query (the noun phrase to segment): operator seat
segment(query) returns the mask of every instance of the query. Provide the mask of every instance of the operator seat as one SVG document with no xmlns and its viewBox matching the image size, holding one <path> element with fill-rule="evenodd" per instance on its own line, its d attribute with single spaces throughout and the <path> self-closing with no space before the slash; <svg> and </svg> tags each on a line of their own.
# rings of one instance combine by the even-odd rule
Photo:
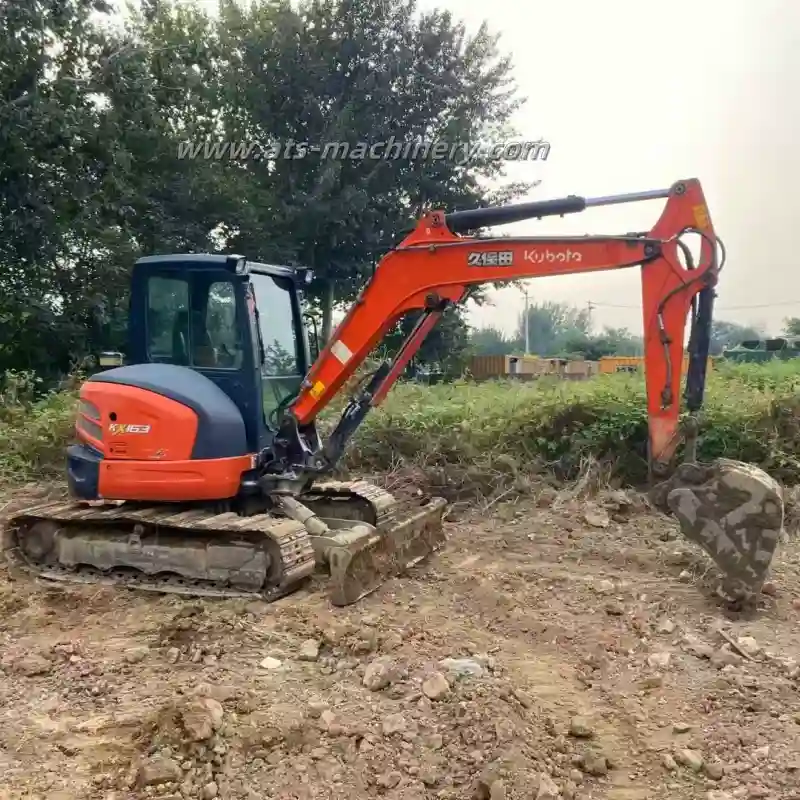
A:
<svg viewBox="0 0 800 800">
<path fill-rule="evenodd" d="M 203 368 L 213 368 L 217 366 L 215 350 L 205 327 L 201 322 L 199 315 L 195 315 L 193 330 L 194 349 L 190 353 L 189 340 L 189 333 L 190 315 L 188 311 L 182 310 L 177 313 L 173 327 L 173 355 L 175 363 L 186 366 L 191 366 Z"/>
<path fill-rule="evenodd" d="M 172 339 L 172 352 L 174 363 L 185 366 L 190 366 L 189 353 L 189 315 L 187 311 L 178 311 L 173 324 Z"/>
</svg>

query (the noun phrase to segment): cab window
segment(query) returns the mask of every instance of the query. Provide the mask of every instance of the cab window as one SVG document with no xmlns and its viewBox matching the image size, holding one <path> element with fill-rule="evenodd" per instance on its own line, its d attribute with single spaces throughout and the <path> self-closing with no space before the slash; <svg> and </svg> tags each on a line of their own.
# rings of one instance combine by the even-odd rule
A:
<svg viewBox="0 0 800 800">
<path fill-rule="evenodd" d="M 181 321 L 189 314 L 189 283 L 185 280 L 153 276 L 148 281 L 147 331 L 148 337 L 148 357 L 151 362 L 189 365 L 187 346 L 188 331 L 181 330 Z"/>
<path fill-rule="evenodd" d="M 262 372 L 267 377 L 282 377 L 295 376 L 300 373 L 299 360 L 299 350 L 290 285 L 271 276 L 262 274 L 254 274 L 250 277 L 254 287 L 259 326 L 264 352 Z"/>
<path fill-rule="evenodd" d="M 239 369 L 242 365 L 243 353 L 240 341 L 239 330 L 237 323 L 236 300 L 234 286 L 230 281 L 219 281 L 211 284 L 208 292 L 204 328 L 207 335 L 207 345 L 211 350 L 211 355 L 217 367 L 233 369 Z"/>
<path fill-rule="evenodd" d="M 268 275 L 255 273 L 250 276 L 255 296 L 258 324 L 263 354 L 261 369 L 265 417 L 268 424 L 275 425 L 275 416 L 279 407 L 283 407 L 298 393 L 302 379 L 302 345 L 298 335 L 293 298 L 293 285 L 289 281 Z"/>
<path fill-rule="evenodd" d="M 225 280 L 210 281 L 198 274 L 193 279 L 152 276 L 148 282 L 147 332 L 148 338 L 148 357 L 151 362 L 176 364 L 202 369 L 238 369 L 242 366 L 243 354 L 238 326 L 234 284 Z"/>
</svg>

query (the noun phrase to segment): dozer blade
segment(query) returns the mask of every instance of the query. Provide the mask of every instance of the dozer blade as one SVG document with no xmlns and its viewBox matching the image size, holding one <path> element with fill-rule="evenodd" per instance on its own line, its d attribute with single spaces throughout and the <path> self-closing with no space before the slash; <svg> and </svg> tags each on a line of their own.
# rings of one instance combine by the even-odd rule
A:
<svg viewBox="0 0 800 800">
<path fill-rule="evenodd" d="M 421 500 L 398 501 L 389 493 L 365 482 L 331 482 L 315 486 L 308 494 L 300 497 L 300 502 L 329 528 L 327 532 L 318 534 L 312 521 L 307 521 L 318 565 L 324 567 L 329 574 L 329 598 L 334 606 L 350 605 L 374 591 L 387 579 L 401 574 L 442 548 L 445 543 L 442 520 L 447 503 L 442 497 Z"/>
<path fill-rule="evenodd" d="M 675 515 L 686 538 L 699 545 L 712 559 L 722 574 L 722 581 L 718 592 L 727 602 L 738 603 L 759 593 L 766 579 L 784 525 L 784 501 L 782 487 L 764 471 L 750 464 L 724 459 L 709 463 L 690 463 L 681 465 L 668 480 L 654 487 L 650 498 L 656 506 Z"/>
<path fill-rule="evenodd" d="M 332 530 L 331 535 L 310 537 L 319 561 L 328 568 L 330 575 L 329 597 L 334 606 L 345 606 L 354 603 L 377 589 L 387 578 L 401 574 L 422 561 L 443 546 L 445 541 L 442 529 L 442 515 L 447 502 L 438 498 L 417 509 L 403 509 L 406 513 L 391 526 L 379 530 L 369 525 L 351 525 L 338 530 Z M 327 520 L 328 524 L 337 524 L 337 520 Z"/>
</svg>

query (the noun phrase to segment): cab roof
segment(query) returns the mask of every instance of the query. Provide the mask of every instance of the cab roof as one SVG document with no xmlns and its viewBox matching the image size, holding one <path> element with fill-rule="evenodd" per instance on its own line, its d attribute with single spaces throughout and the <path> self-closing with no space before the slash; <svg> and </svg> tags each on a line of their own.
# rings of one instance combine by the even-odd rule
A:
<svg viewBox="0 0 800 800">
<path fill-rule="evenodd" d="M 135 263 L 134 271 L 139 272 L 156 271 L 174 269 L 179 271 L 184 270 L 223 269 L 235 274 L 246 274 L 250 272 L 261 273 L 286 277 L 297 277 L 298 273 L 306 268 L 268 264 L 247 259 L 243 256 L 234 254 L 200 254 L 175 254 L 153 255 L 139 258 Z"/>
</svg>

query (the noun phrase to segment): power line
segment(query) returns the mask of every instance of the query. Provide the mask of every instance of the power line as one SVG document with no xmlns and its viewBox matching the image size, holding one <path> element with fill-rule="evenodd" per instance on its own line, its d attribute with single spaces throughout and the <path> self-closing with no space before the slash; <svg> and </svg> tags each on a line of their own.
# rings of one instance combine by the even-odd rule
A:
<svg viewBox="0 0 800 800">
<path fill-rule="evenodd" d="M 749 305 L 726 307 L 719 309 L 723 311 L 744 310 L 754 308 L 762 308 L 777 307 L 794 306 L 799 305 L 800 301 L 795 300 L 793 301 L 789 301 L 777 303 L 772 303 Z"/>
<path fill-rule="evenodd" d="M 800 306 L 800 300 L 769 303 L 723 307 L 715 308 L 715 311 L 730 311 L 777 307 Z M 641 306 L 637 305 L 626 305 L 606 303 L 591 301 L 589 305 L 593 307 L 608 308 L 614 308 L 636 310 L 640 310 Z"/>
</svg>

